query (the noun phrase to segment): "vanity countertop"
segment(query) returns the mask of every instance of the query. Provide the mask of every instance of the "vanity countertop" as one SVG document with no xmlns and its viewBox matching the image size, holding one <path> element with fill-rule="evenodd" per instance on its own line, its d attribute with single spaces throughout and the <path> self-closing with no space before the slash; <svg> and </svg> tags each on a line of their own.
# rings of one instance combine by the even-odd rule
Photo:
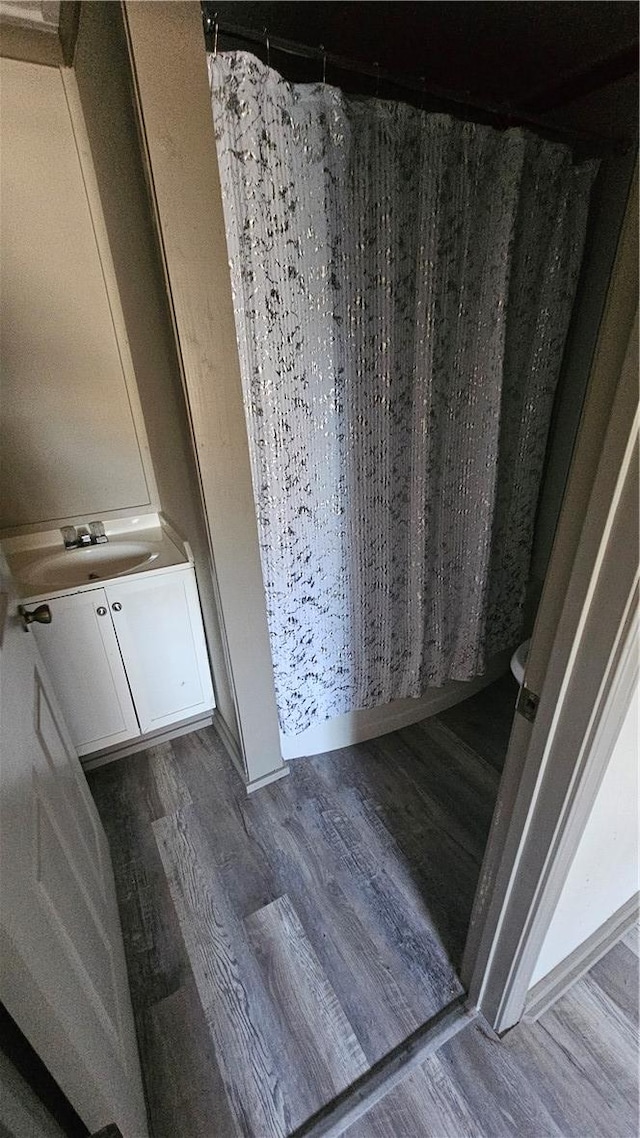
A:
<svg viewBox="0 0 640 1138">
<path fill-rule="evenodd" d="M 109 582 L 133 576 L 170 571 L 193 562 L 191 551 L 158 513 L 104 521 L 108 542 L 66 551 L 59 529 L 5 539 L 2 544 L 21 598 L 30 602 L 43 601 L 54 596 L 62 596 L 101 587 Z"/>
</svg>

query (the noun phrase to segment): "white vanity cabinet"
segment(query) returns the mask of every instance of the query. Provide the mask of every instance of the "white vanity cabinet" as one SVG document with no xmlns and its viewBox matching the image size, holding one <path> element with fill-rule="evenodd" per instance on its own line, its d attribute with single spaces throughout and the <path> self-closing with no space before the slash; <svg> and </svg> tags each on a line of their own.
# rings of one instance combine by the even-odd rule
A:
<svg viewBox="0 0 640 1138">
<path fill-rule="evenodd" d="M 214 705 L 212 685 L 193 566 L 169 572 L 152 573 L 111 581 L 101 587 L 47 600 L 52 616 L 51 625 L 31 624 L 78 753 L 84 755 L 211 711 Z"/>
</svg>

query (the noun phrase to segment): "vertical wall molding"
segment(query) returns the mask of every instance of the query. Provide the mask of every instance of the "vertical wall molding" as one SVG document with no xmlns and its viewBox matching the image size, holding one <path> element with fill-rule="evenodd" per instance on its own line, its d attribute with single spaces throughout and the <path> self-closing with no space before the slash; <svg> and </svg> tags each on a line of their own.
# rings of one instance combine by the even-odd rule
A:
<svg viewBox="0 0 640 1138">
<path fill-rule="evenodd" d="M 223 620 L 242 751 L 249 785 L 286 769 L 281 756 L 274 685 L 234 320 L 226 241 L 200 11 L 198 3 L 162 4 L 128 0 L 123 4 L 147 163 L 196 454 Z"/>
<path fill-rule="evenodd" d="M 633 329 L 619 328 L 627 349 L 586 513 L 540 695 L 539 711 L 532 725 L 516 719 L 476 898 L 463 964 L 463 979 L 473 999 L 496 1032 L 506 1031 L 521 1018 L 532 974 L 611 753 L 612 721 L 623 719 L 624 701 L 613 697 L 636 614 L 638 586 L 637 547 L 638 415 L 637 406 L 637 317 Z"/>
</svg>

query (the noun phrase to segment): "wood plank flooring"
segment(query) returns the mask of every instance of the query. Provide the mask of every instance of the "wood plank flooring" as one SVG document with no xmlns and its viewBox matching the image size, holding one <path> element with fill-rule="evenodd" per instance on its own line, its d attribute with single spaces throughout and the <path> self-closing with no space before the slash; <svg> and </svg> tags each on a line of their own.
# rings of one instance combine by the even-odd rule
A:
<svg viewBox="0 0 640 1138">
<path fill-rule="evenodd" d="M 534 1024 L 521 1024 L 499 1042 L 488 1039 L 479 1027 L 471 1027 L 431 1058 L 413 1079 L 412 1093 L 424 1101 L 424 1135 L 478 1138 L 493 1136 L 536 1138 L 551 1135 L 567 1138 L 634 1138 L 638 1133 L 638 1025 L 637 1003 L 629 1018 L 606 994 L 599 981 L 622 971 L 629 989 L 638 990 L 638 961 L 622 942 Z M 348 1138 L 361 1138 L 355 1128 L 347 1133 Z M 375 1124 L 375 1107 L 367 1121 Z M 404 1094 L 404 1085 L 394 1093 Z M 393 1106 L 385 1099 L 388 1112 Z"/>
<path fill-rule="evenodd" d="M 498 724 L 501 691 L 487 690 L 484 736 L 479 696 L 472 712 L 458 709 L 367 744 L 293 763 L 291 776 L 247 798 L 213 727 L 94 770 L 89 779 L 110 841 L 153 1136 L 284 1138 L 461 992 L 457 971 L 509 732 Z M 607 1135 L 632 1138 L 634 1008 L 625 970 L 635 958 L 628 944 L 620 943 L 612 970 L 606 960 L 536 1024 L 516 1029 L 501 1045 L 486 1038 L 478 1027 L 467 1028 L 352 1127 L 349 1138 L 409 1138 L 424 1135 Z M 502 720 L 513 714 L 514 692 Z"/>
<path fill-rule="evenodd" d="M 498 772 L 502 770 L 510 734 L 518 691 L 518 686 L 511 673 L 507 672 L 498 680 L 470 698 L 441 713 L 437 718 L 456 733 L 460 739 L 479 752 Z"/>
</svg>

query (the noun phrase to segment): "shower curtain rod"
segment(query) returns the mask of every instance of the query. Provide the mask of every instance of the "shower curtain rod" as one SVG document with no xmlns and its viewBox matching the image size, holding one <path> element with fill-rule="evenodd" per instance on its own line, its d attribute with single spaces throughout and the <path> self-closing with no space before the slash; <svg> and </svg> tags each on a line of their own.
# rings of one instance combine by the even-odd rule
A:
<svg viewBox="0 0 640 1138">
<path fill-rule="evenodd" d="M 469 97 L 461 98 L 447 89 L 427 84 L 426 79 L 409 75 L 399 75 L 380 67 L 378 63 L 370 63 L 326 51 L 322 45 L 315 47 L 270 34 L 266 28 L 261 34 L 254 28 L 218 20 L 208 10 L 208 5 L 202 3 L 202 14 L 205 38 L 213 41 L 215 47 L 219 37 L 229 37 L 260 46 L 267 51 L 267 58 L 272 50 L 285 54 L 317 61 L 323 70 L 317 81 L 325 81 L 327 65 L 338 70 L 375 79 L 377 84 L 383 82 L 435 101 L 445 110 L 459 117 L 472 119 L 481 116 L 500 129 L 518 126 L 545 133 L 554 141 L 563 142 L 569 145 L 583 144 L 607 153 L 625 153 L 631 143 L 585 132 L 571 131 L 556 127 L 535 116 L 521 114 L 503 105 L 478 102 Z"/>
</svg>

